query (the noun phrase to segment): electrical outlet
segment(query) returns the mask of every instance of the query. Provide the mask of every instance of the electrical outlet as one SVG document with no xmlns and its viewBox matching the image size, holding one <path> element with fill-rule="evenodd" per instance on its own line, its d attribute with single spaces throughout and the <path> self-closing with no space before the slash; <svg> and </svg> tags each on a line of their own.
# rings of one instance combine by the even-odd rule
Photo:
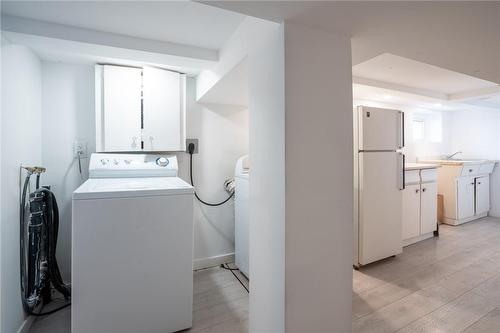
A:
<svg viewBox="0 0 500 333">
<path fill-rule="evenodd" d="M 87 146 L 87 142 L 85 141 L 75 141 L 74 144 L 73 149 L 74 147 L 74 157 L 77 158 L 80 156 L 80 158 L 86 158 L 88 157 Z"/>
<path fill-rule="evenodd" d="M 189 153 L 188 148 L 190 143 L 192 143 L 196 146 L 195 147 L 193 154 L 197 154 L 198 152 L 198 139 L 186 139 L 186 152 Z"/>
</svg>

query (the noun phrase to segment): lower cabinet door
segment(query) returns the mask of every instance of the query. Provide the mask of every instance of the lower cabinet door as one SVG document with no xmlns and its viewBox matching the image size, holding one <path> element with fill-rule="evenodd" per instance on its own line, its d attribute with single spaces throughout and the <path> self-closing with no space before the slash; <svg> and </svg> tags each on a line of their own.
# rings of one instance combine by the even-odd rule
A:
<svg viewBox="0 0 500 333">
<path fill-rule="evenodd" d="M 431 183 L 421 183 L 421 218 L 420 231 L 422 235 L 435 231 L 437 228 L 437 182 Z"/>
<path fill-rule="evenodd" d="M 488 212 L 490 208 L 489 187 L 489 176 L 479 177 L 475 178 L 475 215 L 483 214 Z"/>
<path fill-rule="evenodd" d="M 415 185 L 407 185 L 403 193 L 403 201 L 402 234 L 402 239 L 404 240 L 419 236 L 420 234 L 420 185 L 419 184 Z"/>
<path fill-rule="evenodd" d="M 467 218 L 474 216 L 475 212 L 475 180 L 473 176 L 469 177 L 461 177 L 457 179 L 457 215 L 458 219 L 462 219 Z"/>
</svg>

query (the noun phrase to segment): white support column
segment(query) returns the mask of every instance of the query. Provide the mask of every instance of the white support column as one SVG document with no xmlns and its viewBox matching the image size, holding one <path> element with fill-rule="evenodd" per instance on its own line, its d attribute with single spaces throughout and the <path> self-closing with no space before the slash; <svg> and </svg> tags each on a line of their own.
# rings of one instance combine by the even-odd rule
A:
<svg viewBox="0 0 500 333">
<path fill-rule="evenodd" d="M 300 332 L 349 332 L 351 327 L 352 270 L 353 168 L 352 85 L 350 39 L 320 30 L 285 22 L 285 134 L 286 179 L 285 258 L 285 328 L 287 333 Z"/>
<path fill-rule="evenodd" d="M 250 310 L 249 331 L 257 333 L 277 333 L 284 332 L 285 294 L 284 265 L 285 191 L 285 114 L 284 99 L 283 26 L 278 24 L 261 22 L 262 33 L 257 39 L 253 39 L 249 54 L 249 107 L 250 169 L 250 287 Z"/>
</svg>

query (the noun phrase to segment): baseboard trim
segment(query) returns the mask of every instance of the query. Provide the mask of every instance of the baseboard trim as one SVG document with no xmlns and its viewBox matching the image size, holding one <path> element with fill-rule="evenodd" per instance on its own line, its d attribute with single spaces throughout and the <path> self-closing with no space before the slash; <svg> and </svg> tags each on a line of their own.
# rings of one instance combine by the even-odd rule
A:
<svg viewBox="0 0 500 333">
<path fill-rule="evenodd" d="M 17 332 L 18 333 L 28 333 L 35 319 L 35 317 L 33 316 L 28 316 L 21 325 Z"/>
<path fill-rule="evenodd" d="M 488 216 L 488 213 L 483 213 L 481 214 L 472 216 L 472 217 L 462 219 L 456 220 L 458 219 L 447 218 L 445 217 L 443 222 L 446 224 L 455 226 L 485 217 Z"/>
<path fill-rule="evenodd" d="M 429 233 L 421 235 L 411 238 L 403 240 L 403 247 L 410 246 L 408 245 L 414 244 L 421 241 L 434 237 L 434 231 Z"/>
<path fill-rule="evenodd" d="M 212 267 L 220 265 L 224 263 L 233 262 L 234 262 L 235 258 L 234 252 L 232 253 L 222 255 L 214 256 L 206 258 L 202 258 L 193 260 L 193 270 L 195 270 Z"/>
</svg>

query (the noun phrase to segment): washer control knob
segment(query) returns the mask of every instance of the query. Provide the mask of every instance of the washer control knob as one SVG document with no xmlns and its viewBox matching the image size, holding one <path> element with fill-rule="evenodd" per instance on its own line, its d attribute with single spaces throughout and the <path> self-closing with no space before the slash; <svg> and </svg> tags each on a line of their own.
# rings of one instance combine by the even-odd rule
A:
<svg viewBox="0 0 500 333">
<path fill-rule="evenodd" d="M 161 167 L 165 167 L 169 164 L 169 160 L 167 158 L 163 157 L 159 157 L 156 161 L 156 164 Z"/>
<path fill-rule="evenodd" d="M 132 160 L 128 159 L 126 159 L 123 161 L 127 164 L 131 164 Z"/>
<path fill-rule="evenodd" d="M 101 159 L 101 161 L 102 165 L 106 165 L 108 162 L 108 160 L 106 159 Z"/>
<path fill-rule="evenodd" d="M 119 164 L 119 161 L 116 159 L 114 159 L 114 164 L 117 165 Z"/>
</svg>

